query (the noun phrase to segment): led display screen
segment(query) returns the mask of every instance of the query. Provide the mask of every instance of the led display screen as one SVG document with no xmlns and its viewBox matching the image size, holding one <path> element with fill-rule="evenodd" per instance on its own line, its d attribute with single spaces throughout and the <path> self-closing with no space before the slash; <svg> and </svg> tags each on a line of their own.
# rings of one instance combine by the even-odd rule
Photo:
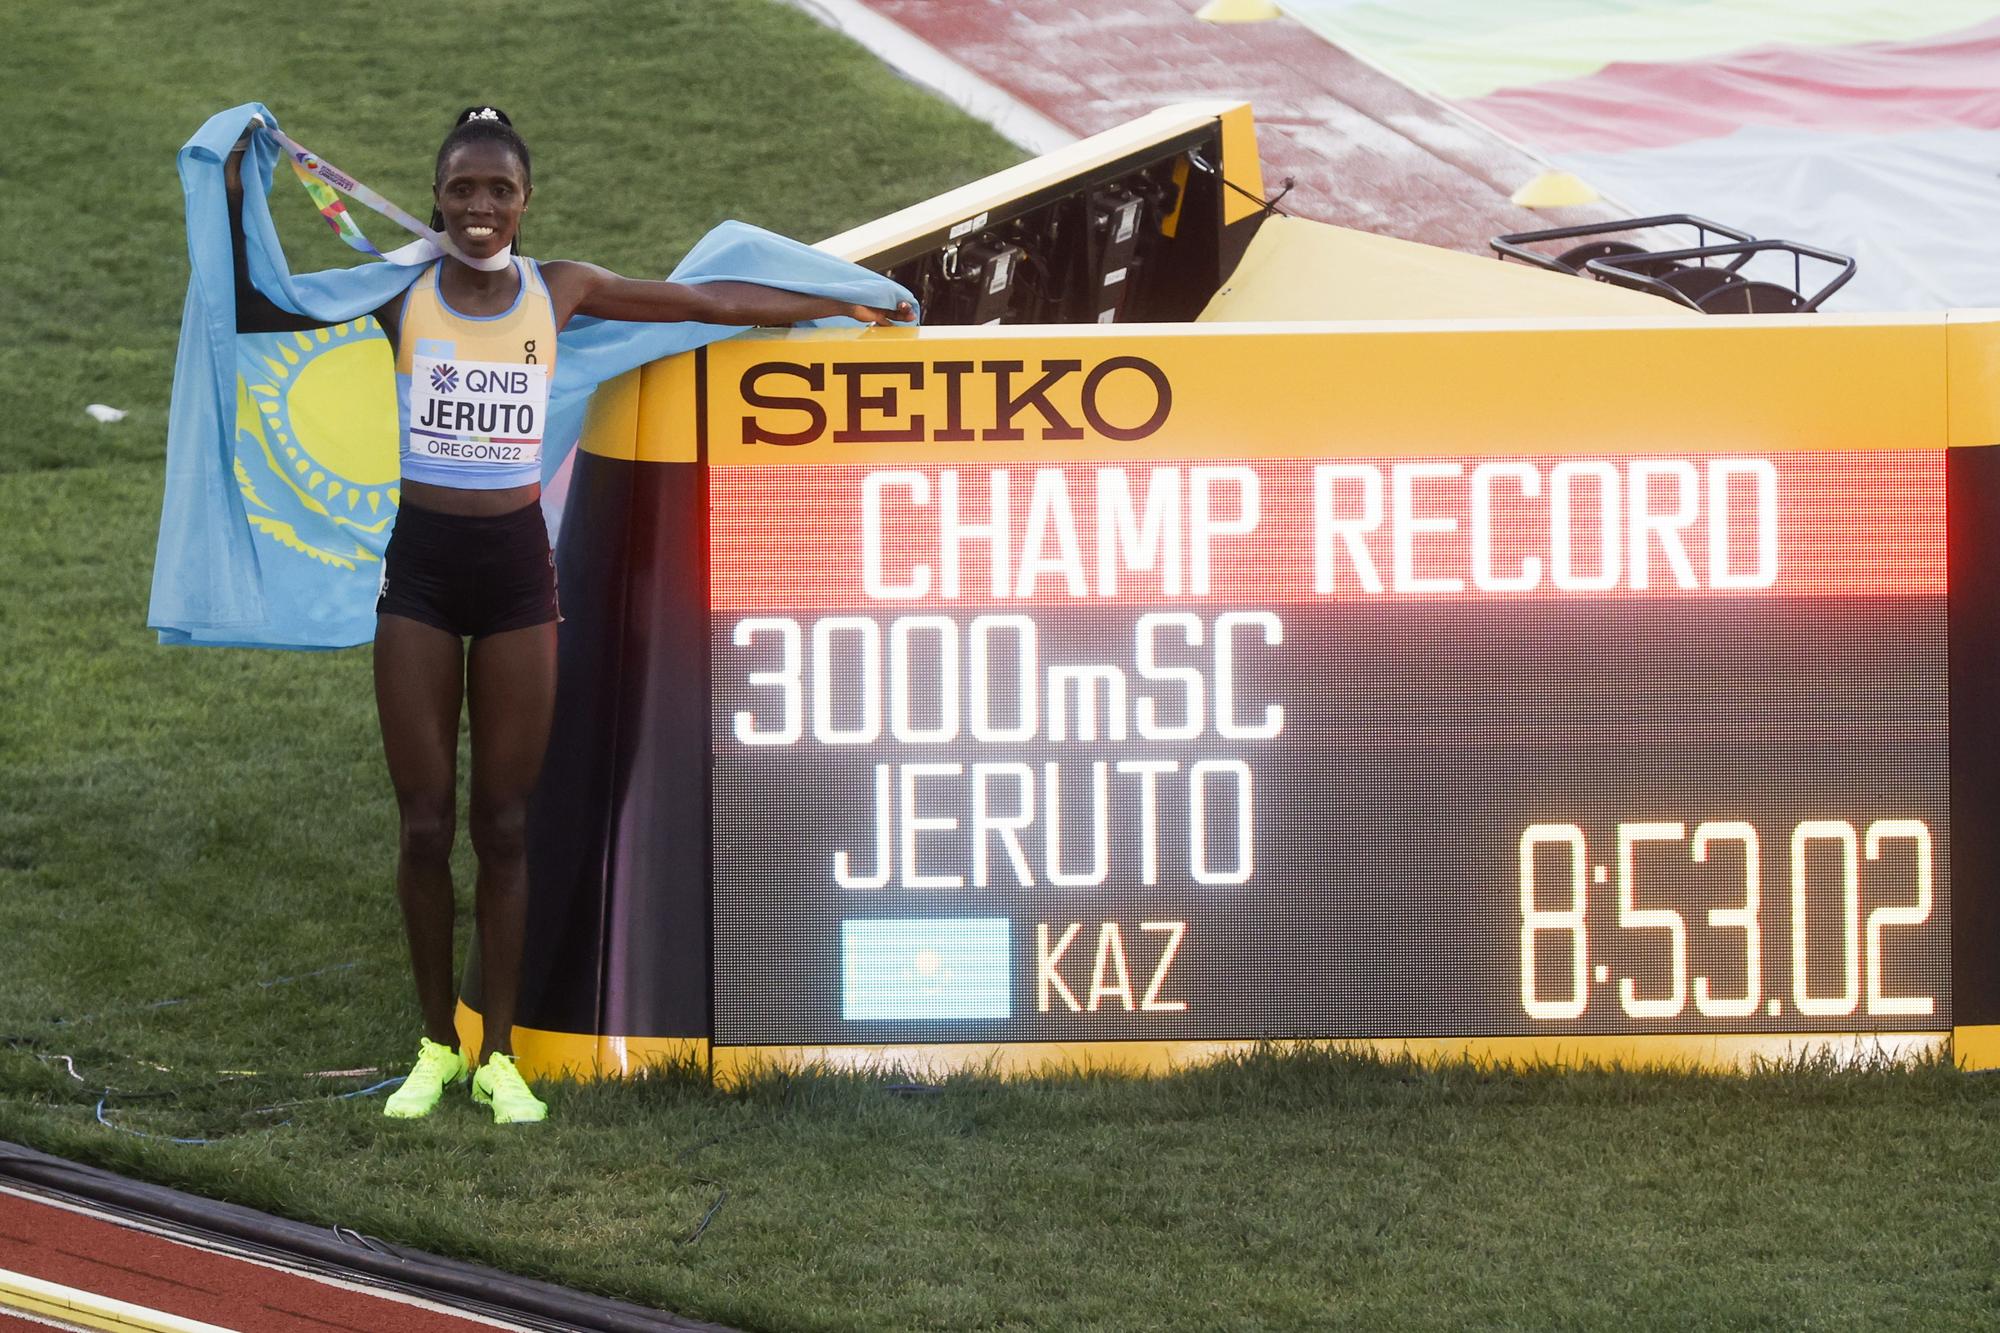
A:
<svg viewBox="0 0 2000 1333">
<path fill-rule="evenodd" d="M 1207 455 L 1181 435 L 1160 455 L 1147 438 L 1192 401 L 1130 364 L 1036 402 L 1025 371 L 982 416 L 957 413 L 952 363 L 908 363 L 869 383 L 751 366 L 739 397 L 709 411 L 737 447 L 709 468 L 714 1039 L 724 1046 L 1601 1033 L 1805 1033 L 1939 1030 L 1951 1026 L 1944 451 L 1757 448 L 1753 432 L 1691 448 L 1452 448 L 1384 453 L 1306 418 L 1281 439 L 1218 433 Z"/>
</svg>

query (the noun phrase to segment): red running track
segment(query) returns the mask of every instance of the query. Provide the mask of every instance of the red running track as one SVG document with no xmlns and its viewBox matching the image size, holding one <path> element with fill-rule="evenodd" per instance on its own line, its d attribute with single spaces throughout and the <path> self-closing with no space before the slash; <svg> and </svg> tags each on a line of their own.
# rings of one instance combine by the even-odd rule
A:
<svg viewBox="0 0 2000 1333">
<path fill-rule="evenodd" d="M 181 1242 L 97 1215 L 0 1189 L 0 1268 L 96 1294 L 248 1333 L 296 1333 L 303 1329 L 365 1333 L 474 1333 L 515 1326 L 441 1312 L 394 1296 L 380 1295 Z M 47 1329 L 47 1325 L 0 1314 L 0 1329 Z"/>
</svg>

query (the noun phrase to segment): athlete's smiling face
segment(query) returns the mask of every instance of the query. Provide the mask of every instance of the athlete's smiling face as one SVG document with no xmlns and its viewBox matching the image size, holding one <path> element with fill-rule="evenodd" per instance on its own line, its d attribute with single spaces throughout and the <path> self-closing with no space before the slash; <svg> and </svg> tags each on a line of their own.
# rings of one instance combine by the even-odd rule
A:
<svg viewBox="0 0 2000 1333">
<path fill-rule="evenodd" d="M 482 258 L 496 254 L 513 239 L 532 190 L 518 156 L 505 145 L 490 141 L 476 141 L 459 145 L 448 155 L 434 189 L 436 203 L 451 240 L 468 256 Z"/>
</svg>

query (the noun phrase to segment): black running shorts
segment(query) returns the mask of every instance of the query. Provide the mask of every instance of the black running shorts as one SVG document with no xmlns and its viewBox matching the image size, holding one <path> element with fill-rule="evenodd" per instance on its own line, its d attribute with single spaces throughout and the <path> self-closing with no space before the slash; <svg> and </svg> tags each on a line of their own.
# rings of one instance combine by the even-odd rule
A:
<svg viewBox="0 0 2000 1333">
<path fill-rule="evenodd" d="M 384 574 L 376 612 L 407 617 L 464 637 L 477 638 L 560 620 L 553 555 L 539 502 L 498 516 L 452 515 L 403 503 L 384 556 Z"/>
</svg>

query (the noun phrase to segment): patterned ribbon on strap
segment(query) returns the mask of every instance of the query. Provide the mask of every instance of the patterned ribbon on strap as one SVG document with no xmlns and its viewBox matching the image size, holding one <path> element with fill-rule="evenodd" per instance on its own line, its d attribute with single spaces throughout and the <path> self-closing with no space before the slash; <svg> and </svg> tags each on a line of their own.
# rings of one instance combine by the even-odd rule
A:
<svg viewBox="0 0 2000 1333">
<path fill-rule="evenodd" d="M 285 152 L 296 175 L 318 209 L 339 238 L 356 251 L 400 265 L 421 265 L 447 254 L 481 271 L 499 271 L 512 263 L 512 245 L 492 257 L 477 258 L 464 255 L 443 232 L 436 231 L 369 186 L 343 172 L 278 129 L 258 121 L 262 132 L 270 135 Z M 382 252 L 368 240 L 336 191 L 342 192 L 418 236 L 419 240 L 387 253 Z"/>
</svg>

